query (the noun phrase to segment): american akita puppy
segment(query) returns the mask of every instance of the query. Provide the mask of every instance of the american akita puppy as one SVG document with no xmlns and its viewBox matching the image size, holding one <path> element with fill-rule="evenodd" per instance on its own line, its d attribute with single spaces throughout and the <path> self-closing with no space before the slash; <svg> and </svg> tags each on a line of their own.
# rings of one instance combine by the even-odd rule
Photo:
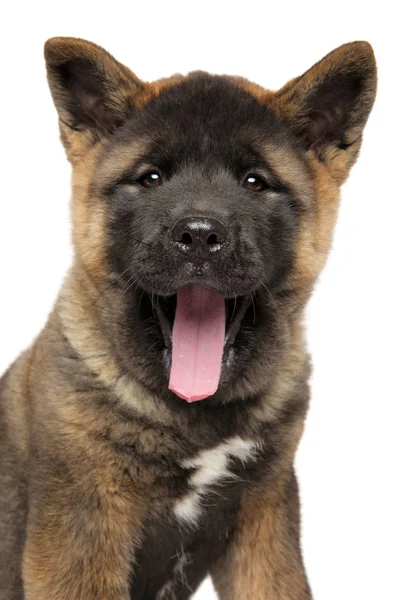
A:
<svg viewBox="0 0 400 600">
<path fill-rule="evenodd" d="M 305 600 L 311 598 L 299 546 L 299 504 L 293 461 L 307 411 L 309 368 L 302 323 L 304 308 L 328 255 L 339 203 L 339 189 L 357 158 L 363 130 L 375 98 L 376 70 L 372 49 L 365 41 L 345 44 L 275 93 L 241 78 L 196 72 L 146 84 L 97 45 L 75 38 L 52 38 L 45 45 L 49 85 L 58 112 L 62 141 L 73 168 L 72 205 L 74 261 L 45 327 L 31 347 L 10 368 L 0 383 L 0 599 L 5 600 L 134 600 L 187 599 L 209 572 L 221 600 Z"/>
</svg>

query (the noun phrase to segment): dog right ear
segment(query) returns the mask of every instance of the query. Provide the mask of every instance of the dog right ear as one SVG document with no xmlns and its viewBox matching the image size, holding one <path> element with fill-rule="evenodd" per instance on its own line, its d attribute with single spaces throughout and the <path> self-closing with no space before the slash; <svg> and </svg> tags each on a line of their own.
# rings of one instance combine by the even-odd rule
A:
<svg viewBox="0 0 400 600">
<path fill-rule="evenodd" d="M 356 159 L 361 145 L 362 133 L 375 99 L 377 80 L 376 65 L 373 50 L 367 42 L 352 42 L 343 45 L 331 52 L 301 76 L 291 81 L 272 96 L 271 103 L 277 114 L 286 121 L 294 133 L 301 141 L 306 150 L 312 152 L 319 161 L 325 165 L 339 184 L 343 183 Z"/>
<path fill-rule="evenodd" d="M 110 134 L 128 118 L 137 105 L 139 97 L 145 92 L 146 84 L 139 80 L 128 68 L 121 64 L 102 48 L 90 42 L 78 38 L 56 37 L 46 41 L 44 51 L 49 85 L 55 106 L 58 111 L 61 137 L 70 159 L 78 158 L 90 147 Z"/>
</svg>

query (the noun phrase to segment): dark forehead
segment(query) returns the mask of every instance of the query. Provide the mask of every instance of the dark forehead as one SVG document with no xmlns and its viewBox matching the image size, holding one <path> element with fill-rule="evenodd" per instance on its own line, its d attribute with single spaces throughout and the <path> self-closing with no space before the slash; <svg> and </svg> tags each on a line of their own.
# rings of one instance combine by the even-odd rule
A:
<svg viewBox="0 0 400 600">
<path fill-rule="evenodd" d="M 156 147 L 161 145 L 164 151 L 176 150 L 180 147 L 188 151 L 202 148 L 213 151 L 218 154 L 218 150 L 232 150 L 241 147 L 256 148 L 266 140 L 295 149 L 296 141 L 288 129 L 268 107 L 262 104 L 250 93 L 239 86 L 229 77 L 198 72 L 189 75 L 176 84 L 166 88 L 156 97 L 152 99 L 127 122 L 115 140 L 125 142 L 138 136 L 145 136 Z"/>
<path fill-rule="evenodd" d="M 245 123 L 263 126 L 272 126 L 276 120 L 271 112 L 267 111 L 250 93 L 241 88 L 227 77 L 198 72 L 189 75 L 180 82 L 166 89 L 149 103 L 143 112 L 143 118 L 153 118 L 164 121 L 173 122 L 175 126 L 186 131 L 186 127 L 193 122 L 201 128 L 202 132 L 212 132 L 214 128 L 219 126 L 231 132 L 234 125 L 239 126 Z"/>
</svg>

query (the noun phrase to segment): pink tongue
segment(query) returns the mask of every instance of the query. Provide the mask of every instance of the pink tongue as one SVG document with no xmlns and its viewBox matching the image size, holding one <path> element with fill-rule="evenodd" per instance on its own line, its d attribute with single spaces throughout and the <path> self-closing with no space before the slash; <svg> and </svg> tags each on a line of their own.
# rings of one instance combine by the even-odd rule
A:
<svg viewBox="0 0 400 600">
<path fill-rule="evenodd" d="M 218 387 L 221 369 L 225 332 L 225 298 L 212 289 L 200 284 L 190 284 L 178 290 L 176 311 L 172 334 L 172 363 L 168 388 L 189 402 L 203 399 L 215 393 Z"/>
</svg>

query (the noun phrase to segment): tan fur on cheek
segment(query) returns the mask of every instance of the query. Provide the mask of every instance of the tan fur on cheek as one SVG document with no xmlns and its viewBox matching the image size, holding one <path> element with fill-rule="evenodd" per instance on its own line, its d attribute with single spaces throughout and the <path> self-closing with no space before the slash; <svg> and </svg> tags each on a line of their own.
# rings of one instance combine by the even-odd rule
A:
<svg viewBox="0 0 400 600">
<path fill-rule="evenodd" d="M 316 191 L 316 225 L 315 248 L 316 252 L 321 252 L 326 255 L 329 251 L 331 246 L 334 229 L 337 219 L 340 200 L 340 192 L 339 188 L 325 167 L 314 158 L 311 162 L 311 167 L 313 171 Z"/>
<path fill-rule="evenodd" d="M 73 242 L 78 257 L 93 281 L 98 284 L 103 284 L 107 281 L 106 254 L 106 214 L 108 203 L 104 191 L 108 186 L 117 181 L 144 155 L 148 147 L 148 143 L 146 139 L 123 144 L 117 144 L 115 148 L 107 148 L 105 140 L 88 150 L 84 158 L 73 165 L 72 189 L 72 199 L 71 203 L 73 230 Z"/>
<path fill-rule="evenodd" d="M 91 198 L 91 187 L 98 158 L 102 150 L 102 145 L 98 144 L 89 151 L 84 159 L 74 166 L 72 181 L 72 199 L 71 203 L 73 230 L 73 244 L 78 257 L 85 267 L 90 277 L 97 283 L 104 283 L 107 278 L 107 271 L 105 263 L 106 257 L 105 224 L 106 216 L 105 207 L 100 198 Z"/>
<path fill-rule="evenodd" d="M 309 165 L 311 169 L 314 183 L 315 202 L 313 211 L 307 211 L 301 215 L 299 234 L 295 254 L 295 260 L 292 278 L 292 283 L 301 294 L 307 296 L 310 292 L 315 281 L 325 265 L 331 245 L 334 228 L 337 218 L 340 199 L 340 190 L 327 169 L 309 153 Z"/>
</svg>

